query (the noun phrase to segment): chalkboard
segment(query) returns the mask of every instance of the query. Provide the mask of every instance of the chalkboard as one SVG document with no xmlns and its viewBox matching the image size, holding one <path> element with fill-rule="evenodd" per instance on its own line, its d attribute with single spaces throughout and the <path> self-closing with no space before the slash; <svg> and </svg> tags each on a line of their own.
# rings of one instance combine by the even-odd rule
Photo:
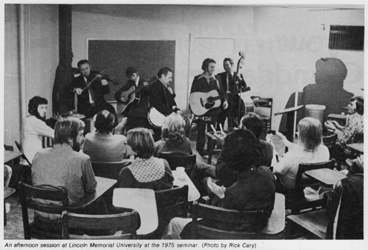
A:
<svg viewBox="0 0 368 250">
<path fill-rule="evenodd" d="M 104 97 L 108 101 L 115 101 L 114 97 L 114 93 L 120 89 L 127 82 L 127 78 L 125 74 L 126 68 L 133 67 L 137 69 L 140 76 L 144 79 L 148 79 L 156 76 L 158 71 L 163 67 L 170 67 L 173 71 L 173 82 L 171 86 L 174 90 L 174 80 L 175 50 L 175 41 L 163 40 L 158 41 L 146 40 L 88 40 L 88 59 L 90 62 L 93 70 L 101 70 L 106 67 L 106 69 L 103 73 L 108 75 L 112 79 L 120 84 L 116 84 L 109 82 L 110 89 L 110 93 Z"/>
</svg>

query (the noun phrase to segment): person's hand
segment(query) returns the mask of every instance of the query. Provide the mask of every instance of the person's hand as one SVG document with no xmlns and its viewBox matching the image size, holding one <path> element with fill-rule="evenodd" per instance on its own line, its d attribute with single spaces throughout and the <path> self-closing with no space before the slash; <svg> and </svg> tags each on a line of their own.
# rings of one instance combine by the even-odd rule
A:
<svg viewBox="0 0 368 250">
<path fill-rule="evenodd" d="M 363 168 L 364 166 L 364 159 L 363 155 L 360 155 L 360 156 L 353 160 L 351 161 L 354 162 L 360 167 Z"/>
<path fill-rule="evenodd" d="M 173 91 L 171 87 L 168 87 L 168 91 L 172 94 L 173 94 Z"/>
<path fill-rule="evenodd" d="M 108 81 L 106 79 L 102 79 L 101 82 L 102 85 L 104 86 L 108 85 Z"/>
<path fill-rule="evenodd" d="M 213 182 L 211 177 L 208 177 L 207 180 L 207 185 L 211 192 L 217 196 L 221 199 L 223 199 L 225 197 L 225 193 L 226 189 L 224 186 L 219 186 Z"/>
<path fill-rule="evenodd" d="M 75 91 L 77 95 L 81 95 L 81 94 L 83 90 L 80 88 L 75 88 L 74 91 Z"/>
<path fill-rule="evenodd" d="M 225 109 L 225 111 L 228 107 L 228 102 L 226 101 L 224 101 L 223 105 L 223 109 Z"/>
<path fill-rule="evenodd" d="M 331 123 L 336 127 L 340 125 L 336 120 L 331 120 Z"/>
<path fill-rule="evenodd" d="M 332 130 L 332 131 L 336 130 L 336 128 L 334 124 L 330 121 L 326 121 L 324 124 L 325 126 L 328 130 Z"/>
<path fill-rule="evenodd" d="M 128 98 L 124 96 L 119 99 L 123 102 L 127 102 L 128 100 Z"/>
<path fill-rule="evenodd" d="M 146 81 L 144 82 L 143 83 L 144 86 L 148 86 L 150 84 Z"/>
</svg>

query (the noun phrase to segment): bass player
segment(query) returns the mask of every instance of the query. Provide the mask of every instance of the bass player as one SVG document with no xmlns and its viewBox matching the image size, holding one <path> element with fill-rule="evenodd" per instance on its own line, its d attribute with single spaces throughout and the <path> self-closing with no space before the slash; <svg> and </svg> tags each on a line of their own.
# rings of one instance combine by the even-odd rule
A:
<svg viewBox="0 0 368 250">
<path fill-rule="evenodd" d="M 194 77 L 191 89 L 191 93 L 202 92 L 206 93 L 214 90 L 217 91 L 221 101 L 221 105 L 210 109 L 204 114 L 199 116 L 195 116 L 194 120 L 197 124 L 197 135 L 196 148 L 198 152 L 202 155 L 206 154 L 204 150 L 205 143 L 206 139 L 205 136 L 206 126 L 207 124 L 207 130 L 211 132 L 211 125 L 215 125 L 217 121 L 217 116 L 221 113 L 224 108 L 225 111 L 228 107 L 228 104 L 224 90 L 223 90 L 220 77 L 214 74 L 216 63 L 217 62 L 213 59 L 208 58 L 203 61 L 202 66 L 203 73 L 199 75 Z M 191 107 L 191 108 L 193 112 L 193 107 Z"/>
<path fill-rule="evenodd" d="M 115 94 L 115 99 L 117 100 L 118 112 L 127 117 L 127 122 L 125 126 L 126 132 L 133 128 L 139 127 L 150 128 L 150 125 L 147 118 L 149 106 L 148 101 L 149 83 L 140 77 L 137 70 L 131 66 L 126 69 L 126 75 L 128 79 L 127 83 L 119 90 Z"/>
</svg>

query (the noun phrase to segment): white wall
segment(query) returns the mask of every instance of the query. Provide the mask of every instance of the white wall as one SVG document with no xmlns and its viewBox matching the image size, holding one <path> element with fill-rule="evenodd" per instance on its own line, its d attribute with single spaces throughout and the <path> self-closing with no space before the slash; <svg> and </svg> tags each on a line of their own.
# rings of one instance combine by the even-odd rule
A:
<svg viewBox="0 0 368 250">
<path fill-rule="evenodd" d="M 52 113 L 52 91 L 56 67 L 58 63 L 58 5 L 23 5 L 24 30 L 19 31 L 19 16 L 15 5 L 5 5 L 5 68 L 4 91 L 4 144 L 14 145 L 14 140 L 20 141 L 21 119 L 27 114 L 21 114 L 21 107 L 27 111 L 28 109 L 28 102 L 33 96 L 38 95 L 45 98 L 49 101 L 47 117 L 50 117 Z M 20 93 L 20 75 L 19 71 L 20 63 L 19 58 L 20 52 L 19 48 L 20 42 L 24 43 L 24 62 L 25 94 L 23 98 Z M 20 32 L 24 33 L 24 41 L 20 41 L 18 36 Z"/>
<path fill-rule="evenodd" d="M 348 69 L 348 76 L 345 81 L 345 88 L 355 94 L 362 94 L 364 68 L 364 53 L 360 51 L 328 50 L 329 25 L 364 25 L 364 10 L 324 10 L 293 8 L 238 6 L 234 7 L 214 6 L 127 6 L 121 5 L 105 6 L 98 8 L 91 6 L 73 6 L 73 49 L 75 57 L 79 59 L 87 56 L 86 38 L 97 38 L 131 40 L 176 40 L 176 55 L 175 66 L 168 65 L 175 69 L 176 88 L 178 105 L 183 109 L 187 103 L 188 87 L 192 81 L 192 75 L 201 73 L 199 64 L 195 73 L 189 62 L 192 51 L 190 39 L 201 37 L 208 38 L 234 38 L 234 49 L 233 54 L 228 56 L 233 57 L 236 62 L 238 58 L 237 52 L 242 50 L 246 53 L 245 64 L 242 70 L 246 81 L 253 91 L 248 94 L 274 98 L 274 113 L 283 109 L 290 94 L 297 90 L 301 91 L 304 86 L 310 83 L 314 83 L 315 63 L 320 57 L 337 57 L 344 61 Z M 278 128 L 281 116 L 273 116 L 273 130 Z M 221 54 L 221 48 L 213 48 L 214 53 L 207 57 L 215 57 Z M 222 59 L 218 59 L 217 72 L 222 72 Z M 121 67 L 126 68 L 128 64 Z"/>
</svg>

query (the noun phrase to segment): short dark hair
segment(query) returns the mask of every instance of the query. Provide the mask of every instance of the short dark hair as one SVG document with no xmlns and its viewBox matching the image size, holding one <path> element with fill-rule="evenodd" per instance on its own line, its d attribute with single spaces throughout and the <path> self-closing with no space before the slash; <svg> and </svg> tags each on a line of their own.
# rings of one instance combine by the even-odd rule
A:
<svg viewBox="0 0 368 250">
<path fill-rule="evenodd" d="M 80 66 L 87 63 L 88 64 L 90 64 L 88 60 L 84 59 L 82 60 L 80 60 L 77 64 L 78 70 Z"/>
<path fill-rule="evenodd" d="M 172 71 L 169 67 L 166 67 L 162 68 L 158 71 L 157 76 L 159 78 L 161 78 L 162 75 L 166 75 L 165 76 L 169 73 L 167 72 L 172 72 Z"/>
<path fill-rule="evenodd" d="M 129 79 L 134 73 L 138 73 L 138 71 L 133 67 L 128 67 L 126 70 L 126 75 Z"/>
<path fill-rule="evenodd" d="M 253 132 L 254 135 L 259 139 L 263 130 L 263 122 L 259 115 L 253 112 L 249 112 L 241 118 L 241 126 L 246 128 Z"/>
<path fill-rule="evenodd" d="M 355 96 L 350 99 L 350 102 L 352 102 L 356 100 L 357 101 L 356 104 L 356 110 L 355 110 L 358 114 L 363 115 L 364 113 L 364 97 L 360 96 Z"/>
<path fill-rule="evenodd" d="M 229 61 L 231 65 L 234 65 L 234 63 L 233 59 L 229 58 L 226 58 L 222 61 L 224 62 Z"/>
<path fill-rule="evenodd" d="M 154 150 L 154 141 L 153 137 L 151 133 L 148 129 L 144 128 L 136 128 L 128 131 L 127 136 L 127 143 L 137 155 L 137 157 L 147 159 L 153 156 Z"/>
<path fill-rule="evenodd" d="M 30 100 L 28 106 L 28 112 L 32 115 L 37 116 L 37 110 L 39 105 L 46 104 L 47 106 L 48 102 L 47 99 L 44 98 L 39 96 L 35 96 L 31 99 Z"/>
<path fill-rule="evenodd" d="M 102 133 L 108 133 L 112 132 L 115 124 L 115 116 L 108 111 L 107 110 L 103 110 L 99 112 L 98 112 L 96 116 L 96 120 L 94 125 L 96 129 L 97 132 Z"/>
<path fill-rule="evenodd" d="M 250 130 L 238 129 L 230 133 L 225 139 L 224 146 L 222 152 L 223 160 L 229 167 L 235 171 L 245 171 L 253 167 L 255 167 L 255 163 L 258 162 L 261 155 L 261 149 L 262 147 L 259 141 Z"/>
<path fill-rule="evenodd" d="M 201 69 L 204 70 L 206 70 L 208 67 L 210 63 L 216 63 L 216 62 L 215 60 L 210 58 L 207 58 L 203 61 Z"/>
<path fill-rule="evenodd" d="M 58 144 L 69 143 L 69 138 L 70 138 L 74 140 L 77 136 L 79 131 L 83 130 L 85 126 L 84 122 L 77 118 L 72 117 L 69 117 L 65 118 L 59 118 L 55 125 L 55 129 L 54 133 L 55 135 L 55 139 L 54 137 L 55 144 Z"/>
</svg>

